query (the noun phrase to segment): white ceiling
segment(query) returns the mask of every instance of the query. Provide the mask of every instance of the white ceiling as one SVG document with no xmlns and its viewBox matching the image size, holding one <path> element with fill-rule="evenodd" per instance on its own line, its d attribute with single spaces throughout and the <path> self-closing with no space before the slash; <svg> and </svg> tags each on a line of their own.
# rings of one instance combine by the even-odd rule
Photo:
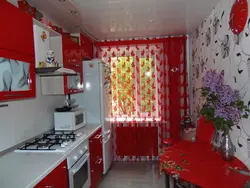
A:
<svg viewBox="0 0 250 188">
<path fill-rule="evenodd" d="M 186 34 L 191 32 L 200 25 L 201 21 L 208 16 L 212 9 L 219 0 L 67 0 L 64 2 L 59 2 L 59 0 L 27 0 L 33 5 L 42 10 L 51 17 L 59 24 L 69 30 L 75 30 L 75 26 L 79 26 L 90 34 L 95 38 L 99 40 L 106 39 L 139 37 L 156 36 L 162 36 Z M 79 12 L 75 15 L 71 15 L 70 10 L 76 10 Z"/>
</svg>

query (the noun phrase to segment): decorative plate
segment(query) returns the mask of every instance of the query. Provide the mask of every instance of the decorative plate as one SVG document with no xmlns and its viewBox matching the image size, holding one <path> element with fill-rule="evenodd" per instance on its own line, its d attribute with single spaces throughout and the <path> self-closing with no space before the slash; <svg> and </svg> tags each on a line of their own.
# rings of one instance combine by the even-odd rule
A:
<svg viewBox="0 0 250 188">
<path fill-rule="evenodd" d="M 247 22 L 248 14 L 248 4 L 247 0 L 235 0 L 235 1 L 232 7 L 230 15 L 229 24 L 231 29 L 234 34 L 239 34 L 243 31 L 245 26 Z"/>
</svg>

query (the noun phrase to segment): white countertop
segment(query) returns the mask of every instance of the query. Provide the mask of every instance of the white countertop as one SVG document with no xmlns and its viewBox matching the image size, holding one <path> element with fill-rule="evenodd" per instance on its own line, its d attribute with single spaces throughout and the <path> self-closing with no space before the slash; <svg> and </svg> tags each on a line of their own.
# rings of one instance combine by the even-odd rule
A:
<svg viewBox="0 0 250 188">
<path fill-rule="evenodd" d="M 97 130 L 102 126 L 100 125 L 88 125 L 77 131 L 78 132 L 83 132 L 87 137 L 81 138 L 72 144 L 68 150 L 64 153 L 34 153 L 12 152 L 8 153 L 0 158 L 0 188 L 32 188 L 51 172 L 55 168 L 63 161 L 66 159 L 68 154 L 78 145 L 82 142 L 87 139 Z"/>
</svg>

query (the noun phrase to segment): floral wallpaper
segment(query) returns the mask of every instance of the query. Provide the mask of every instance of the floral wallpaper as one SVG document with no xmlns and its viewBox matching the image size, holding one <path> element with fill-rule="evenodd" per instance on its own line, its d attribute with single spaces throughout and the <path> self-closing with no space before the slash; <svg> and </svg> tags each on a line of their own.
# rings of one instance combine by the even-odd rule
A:
<svg viewBox="0 0 250 188">
<path fill-rule="evenodd" d="M 221 0 L 213 10 L 209 17 L 203 21 L 199 27 L 192 35 L 192 68 L 193 72 L 192 79 L 192 118 L 196 123 L 200 116 L 200 110 L 203 104 L 204 100 L 201 96 L 202 78 L 208 69 L 215 69 L 219 71 L 224 70 L 226 82 L 233 88 L 239 90 L 243 100 L 250 108 L 250 0 L 248 0 L 248 16 L 244 30 L 239 34 L 234 34 L 228 22 L 233 18 L 230 14 L 232 7 L 236 1 L 234 0 Z M 250 155 L 248 158 L 248 153 L 250 153 L 250 117 L 247 119 L 242 119 L 238 125 L 234 127 L 230 134 L 233 142 L 236 147 L 236 156 L 241 160 L 250 168 Z"/>
</svg>

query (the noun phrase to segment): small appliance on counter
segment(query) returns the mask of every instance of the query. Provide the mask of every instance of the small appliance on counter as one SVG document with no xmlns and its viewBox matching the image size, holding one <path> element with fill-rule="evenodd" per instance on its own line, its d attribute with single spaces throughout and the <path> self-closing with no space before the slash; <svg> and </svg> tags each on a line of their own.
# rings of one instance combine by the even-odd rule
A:
<svg viewBox="0 0 250 188">
<path fill-rule="evenodd" d="M 73 109 L 69 110 L 71 111 L 54 112 L 54 118 L 55 130 L 60 131 L 75 131 L 85 126 L 86 124 L 86 110 L 82 108 L 77 108 Z"/>
<path fill-rule="evenodd" d="M 63 107 L 56 108 L 54 114 L 54 121 L 55 127 L 54 127 L 56 131 L 75 131 L 81 128 L 86 125 L 86 110 L 83 108 L 78 108 L 78 106 L 80 106 L 75 104 L 76 100 L 71 98 L 69 94 L 68 99 L 65 100 L 64 105 Z"/>
</svg>

